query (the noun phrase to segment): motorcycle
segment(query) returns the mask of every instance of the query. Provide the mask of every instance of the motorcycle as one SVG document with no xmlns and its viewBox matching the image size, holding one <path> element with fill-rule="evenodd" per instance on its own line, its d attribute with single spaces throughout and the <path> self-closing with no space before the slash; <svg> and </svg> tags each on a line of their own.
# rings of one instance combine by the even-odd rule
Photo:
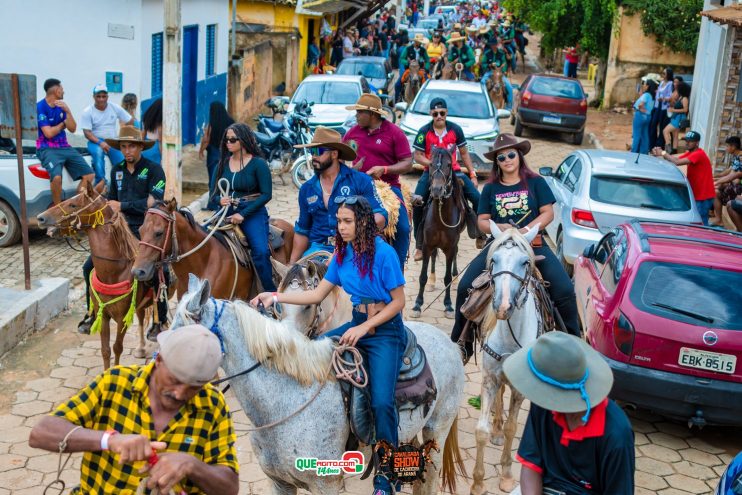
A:
<svg viewBox="0 0 742 495">
<path fill-rule="evenodd" d="M 284 121 L 287 113 L 286 106 L 289 101 L 289 97 L 277 96 L 269 99 L 263 104 L 271 110 L 272 115 L 261 114 L 254 119 L 258 122 L 257 127 L 258 131 L 267 134 L 272 135 L 270 134 L 281 132 L 284 127 Z"/>
</svg>

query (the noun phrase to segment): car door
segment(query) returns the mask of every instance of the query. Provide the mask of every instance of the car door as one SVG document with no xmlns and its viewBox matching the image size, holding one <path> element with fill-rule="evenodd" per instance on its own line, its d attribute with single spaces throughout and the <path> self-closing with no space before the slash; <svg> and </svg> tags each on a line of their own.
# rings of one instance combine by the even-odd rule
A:
<svg viewBox="0 0 742 495">
<path fill-rule="evenodd" d="M 610 294 L 610 286 L 606 287 L 601 278 L 615 248 L 617 231 L 613 230 L 604 236 L 597 244 L 594 254 L 586 265 L 588 274 L 580 283 L 578 302 L 583 315 L 583 323 L 587 338 L 594 346 L 594 341 L 600 334 L 603 327 L 602 314 L 603 316 Z"/>
<path fill-rule="evenodd" d="M 573 164 L 576 159 L 576 155 L 569 155 L 556 169 L 553 173 L 552 177 L 548 178 L 547 181 L 555 197 L 556 201 L 553 207 L 554 211 L 554 220 L 546 228 L 547 233 L 552 241 L 556 243 L 558 228 L 565 222 L 564 211 L 569 212 L 570 204 L 565 204 L 571 196 L 564 183 Z"/>
</svg>

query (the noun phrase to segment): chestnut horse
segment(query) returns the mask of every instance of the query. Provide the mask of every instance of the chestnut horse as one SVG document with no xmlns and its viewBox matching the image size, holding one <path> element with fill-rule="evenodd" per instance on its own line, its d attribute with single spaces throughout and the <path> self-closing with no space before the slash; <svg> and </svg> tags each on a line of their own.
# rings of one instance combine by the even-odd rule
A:
<svg viewBox="0 0 742 495">
<path fill-rule="evenodd" d="M 501 109 L 505 108 L 506 99 L 504 82 L 503 81 L 503 72 L 498 68 L 494 68 L 490 77 L 486 83 L 486 88 L 492 102 L 496 109 Z"/>
<path fill-rule="evenodd" d="M 208 234 L 195 220 L 191 212 L 186 209 L 178 209 L 176 200 L 159 201 L 146 212 L 144 223 L 140 229 L 141 237 L 139 253 L 130 272 L 139 280 L 150 280 L 163 265 L 170 264 L 177 277 L 177 291 L 179 300 L 188 290 L 188 275 L 192 273 L 202 279 L 209 279 L 214 297 L 222 299 L 231 299 L 235 298 L 246 300 L 254 296 L 253 285 L 256 275 L 253 270 L 246 269 L 237 262 L 230 248 L 215 237 L 205 240 Z M 275 258 L 283 263 L 287 263 L 291 252 L 293 239 L 293 229 L 289 223 L 282 220 L 271 221 L 284 231 L 284 246 L 274 253 Z"/>
<path fill-rule="evenodd" d="M 54 206 L 37 216 L 39 226 L 46 227 L 49 235 L 60 233 L 64 235 L 73 235 L 82 230 L 88 235 L 91 254 L 96 276 L 101 284 L 111 286 L 116 285 L 132 287 L 131 267 L 137 251 L 137 238 L 131 233 L 122 213 L 114 212 L 108 205 L 107 200 L 88 183 L 86 189 L 74 196 Z M 103 305 L 100 328 L 101 350 L 105 369 L 110 367 L 111 348 L 110 343 L 110 321 L 115 320 L 117 327 L 116 339 L 113 346 L 114 364 L 118 366 L 123 349 L 123 339 L 128 326 L 123 322 L 132 304 L 130 292 L 114 303 L 107 304 L 118 297 L 99 292 L 98 296 Z M 138 345 L 133 354 L 137 358 L 144 358 L 146 353 L 144 336 L 145 320 L 145 309 L 149 307 L 152 301 L 152 291 L 138 284 L 135 303 L 135 313 L 139 322 L 138 335 Z M 100 310 L 97 298 L 92 296 L 93 311 L 97 314 Z"/>
</svg>

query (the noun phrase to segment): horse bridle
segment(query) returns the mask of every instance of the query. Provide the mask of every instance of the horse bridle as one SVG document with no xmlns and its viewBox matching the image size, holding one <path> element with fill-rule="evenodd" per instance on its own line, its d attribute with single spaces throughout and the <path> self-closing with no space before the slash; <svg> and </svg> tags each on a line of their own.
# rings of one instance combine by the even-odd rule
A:
<svg viewBox="0 0 742 495">
<path fill-rule="evenodd" d="M 432 199 L 446 199 L 450 198 L 453 192 L 453 178 L 455 174 L 452 167 L 451 170 L 451 174 L 447 176 L 442 170 L 442 164 L 439 158 L 435 163 L 431 162 L 429 175 L 430 173 L 431 185 L 433 177 L 437 174 L 441 175 L 446 181 L 444 189 L 444 193 L 442 197 Z M 439 155 L 440 151 L 436 154 Z"/>
<path fill-rule="evenodd" d="M 151 207 L 146 211 L 145 216 L 152 214 L 157 215 L 165 219 L 167 223 L 165 235 L 165 239 L 161 247 L 160 246 L 140 240 L 138 245 L 143 245 L 151 248 L 159 252 L 160 256 L 159 260 L 155 263 L 155 267 L 159 267 L 173 262 L 178 260 L 178 246 L 175 225 L 175 216 L 156 207 Z M 166 255 L 165 248 L 172 235 L 171 252 L 169 256 Z"/>
<path fill-rule="evenodd" d="M 526 269 L 525 275 L 522 277 L 512 271 L 506 270 L 502 270 L 490 275 L 491 282 L 494 287 L 496 277 L 503 275 L 509 275 L 511 276 L 520 282 L 520 286 L 516 294 L 514 304 L 517 309 L 521 309 L 525 303 L 528 297 L 528 288 L 533 279 L 533 263 L 528 263 Z M 512 239 L 508 239 L 503 245 L 509 249 L 517 247 L 516 243 Z"/>
<path fill-rule="evenodd" d="M 321 302 L 312 305 L 313 315 L 306 334 L 308 338 L 312 339 L 322 332 L 323 327 L 331 320 L 338 306 L 340 297 L 336 297 L 335 303 L 332 310 L 324 320 L 320 321 L 321 313 Z M 301 285 L 305 291 L 314 290 L 319 284 L 319 280 L 314 281 L 306 280 L 302 283 L 298 278 L 294 278 L 288 285 L 289 288 L 296 289 Z"/>
</svg>

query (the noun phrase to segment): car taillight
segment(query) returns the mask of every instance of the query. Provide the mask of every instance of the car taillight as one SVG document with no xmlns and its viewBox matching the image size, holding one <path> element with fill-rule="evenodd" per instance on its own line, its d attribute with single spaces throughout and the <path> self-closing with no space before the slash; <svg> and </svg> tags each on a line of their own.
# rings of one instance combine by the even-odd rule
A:
<svg viewBox="0 0 742 495">
<path fill-rule="evenodd" d="M 580 103 L 580 109 L 582 110 L 586 110 L 587 108 L 587 101 L 586 99 L 582 99 Z"/>
<path fill-rule="evenodd" d="M 616 347 L 619 351 L 627 356 L 630 356 L 632 351 L 635 335 L 635 330 L 633 326 L 626 316 L 621 313 L 620 312 L 618 318 L 614 321 L 613 330 L 613 336 Z"/>
<path fill-rule="evenodd" d="M 32 175 L 38 178 L 49 180 L 50 176 L 48 172 L 44 169 L 40 163 L 36 163 L 38 164 L 29 165 L 28 168 Z"/>
<path fill-rule="evenodd" d="M 528 92 L 530 91 L 525 91 L 522 96 L 522 105 L 524 106 L 528 106 L 532 97 L 532 93 Z"/>
<path fill-rule="evenodd" d="M 592 214 L 590 211 L 583 210 L 574 208 L 571 213 L 572 222 L 576 225 L 582 226 L 584 227 L 597 229 L 598 227 Z"/>
</svg>

